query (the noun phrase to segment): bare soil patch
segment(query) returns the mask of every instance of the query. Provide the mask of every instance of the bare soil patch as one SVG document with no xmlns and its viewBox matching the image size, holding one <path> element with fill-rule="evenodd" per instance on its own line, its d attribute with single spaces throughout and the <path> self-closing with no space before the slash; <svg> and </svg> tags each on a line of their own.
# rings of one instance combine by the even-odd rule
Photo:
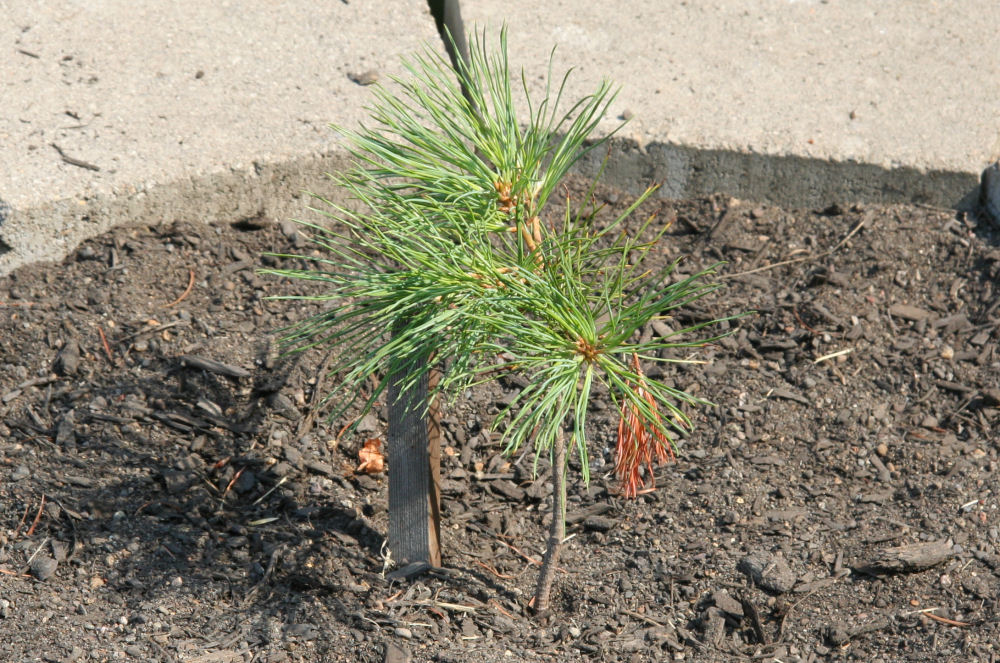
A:
<svg viewBox="0 0 1000 663">
<path fill-rule="evenodd" d="M 678 462 L 657 469 L 657 490 L 631 502 L 620 499 L 611 469 L 617 413 L 604 399 L 593 402 L 593 483 L 571 488 L 568 541 L 556 586 L 556 616 L 539 625 L 528 612 L 549 510 L 546 463 L 534 477 L 532 454 L 504 458 L 487 426 L 517 385 L 512 379 L 473 391 L 444 412 L 444 568 L 405 582 L 386 578 L 381 548 L 387 521 L 384 477 L 354 473 L 363 441 L 384 436 L 384 418 L 367 416 L 354 436 L 339 434 L 346 423 L 309 415 L 328 382 L 320 373 L 326 350 L 280 359 L 272 331 L 323 306 L 264 299 L 306 287 L 255 274 L 262 250 L 311 251 L 290 225 L 256 218 L 211 227 L 192 221 L 117 229 L 85 244 L 63 263 L 27 266 L 0 281 L 0 650 L 4 661 L 556 661 L 1000 661 L 1000 528 L 997 427 L 1000 422 L 1000 251 L 997 234 L 971 215 L 913 206 L 789 210 L 721 198 L 649 202 L 643 210 L 674 222 L 660 248 L 664 260 L 682 256 L 684 274 L 722 260 L 725 287 L 673 322 L 678 324 L 755 309 L 732 336 L 693 355 L 702 363 L 651 369 L 652 375 L 717 403 L 693 414 L 698 430 L 681 442 Z M 601 191 L 611 210 L 627 202 L 618 192 Z"/>
</svg>

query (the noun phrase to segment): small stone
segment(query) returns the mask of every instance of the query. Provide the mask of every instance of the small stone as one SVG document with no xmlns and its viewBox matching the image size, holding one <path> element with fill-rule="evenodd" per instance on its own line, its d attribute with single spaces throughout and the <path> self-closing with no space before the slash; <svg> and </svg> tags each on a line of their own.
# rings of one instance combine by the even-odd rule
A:
<svg viewBox="0 0 1000 663">
<path fill-rule="evenodd" d="M 875 451 L 880 457 L 884 457 L 888 455 L 889 450 L 888 445 L 883 442 L 877 445 Z"/>
<path fill-rule="evenodd" d="M 60 420 L 56 429 L 55 441 L 57 445 L 65 447 L 71 447 L 76 444 L 75 429 L 75 410 L 69 410 Z"/>
<path fill-rule="evenodd" d="M 729 595 L 727 591 L 723 590 L 719 590 L 712 595 L 713 603 L 721 610 L 737 619 L 742 619 L 744 615 L 743 607 L 741 603 L 733 597 Z"/>
<path fill-rule="evenodd" d="M 71 339 L 64 345 L 57 358 L 55 368 L 56 372 L 67 376 L 76 374 L 78 370 L 80 362 L 80 353 L 78 344 L 75 340 Z"/>
<path fill-rule="evenodd" d="M 97 253 L 92 246 L 86 245 L 79 249 L 76 256 L 78 261 L 97 260 L 99 257 Z"/>
<path fill-rule="evenodd" d="M 369 70 L 359 73 L 353 73 L 348 76 L 355 83 L 362 86 L 368 86 L 377 82 L 379 78 L 379 73 L 375 70 Z"/>
<path fill-rule="evenodd" d="M 412 656 L 408 650 L 400 646 L 393 643 L 387 643 L 384 654 L 383 663 L 410 663 Z"/>
<path fill-rule="evenodd" d="M 253 490 L 257 482 L 256 476 L 251 470 L 244 470 L 234 484 L 234 490 L 239 494 L 245 494 Z"/>
<path fill-rule="evenodd" d="M 291 624 L 286 630 L 286 634 L 307 640 L 312 640 L 316 638 L 318 634 L 318 630 L 313 624 L 307 623 Z"/>
<path fill-rule="evenodd" d="M 301 468 L 303 465 L 303 455 L 301 451 L 295 447 L 291 446 L 286 446 L 284 449 L 284 455 L 286 460 L 293 465 Z"/>
<path fill-rule="evenodd" d="M 461 631 L 464 637 L 469 638 L 476 638 L 480 637 L 480 633 L 474 621 L 470 619 L 463 619 L 461 622 Z"/>
<path fill-rule="evenodd" d="M 291 399 L 283 393 L 279 392 L 275 392 L 269 397 L 268 402 L 269 406 L 278 414 L 292 420 L 296 420 L 300 418 L 301 414 L 295 406 Z"/>
<path fill-rule="evenodd" d="M 50 543 L 53 553 L 53 555 L 57 562 L 63 562 L 67 559 L 69 551 L 69 545 L 65 542 L 53 539 Z"/>
<path fill-rule="evenodd" d="M 168 492 L 172 494 L 177 494 L 182 492 L 188 488 L 196 479 L 190 471 L 165 470 L 162 474 L 164 483 Z"/>
<path fill-rule="evenodd" d="M 412 631 L 405 627 L 397 627 L 394 631 L 395 635 L 402 638 L 407 639 L 412 639 L 413 635 Z"/>
<path fill-rule="evenodd" d="M 604 532 L 612 530 L 616 524 L 614 520 L 604 517 L 594 515 L 596 516 L 588 516 L 583 522 L 583 528 L 589 531 Z"/>
<path fill-rule="evenodd" d="M 749 554 L 739 562 L 738 569 L 748 575 L 758 586 L 767 591 L 780 594 L 790 591 L 795 584 L 796 576 L 780 553 L 771 553 L 764 552 Z"/>
<path fill-rule="evenodd" d="M 726 510 L 720 517 L 720 524 L 725 525 L 733 525 L 739 522 L 739 515 L 736 511 L 732 510 Z"/>
<path fill-rule="evenodd" d="M 53 576 L 58 565 L 57 559 L 44 555 L 40 555 L 33 560 L 29 567 L 31 574 L 41 581 L 45 581 Z"/>
<path fill-rule="evenodd" d="M 379 490 L 380 485 L 378 481 L 372 477 L 366 474 L 359 474 L 354 477 L 356 485 L 360 488 L 369 491 L 375 491 Z"/>
<path fill-rule="evenodd" d="M 378 426 L 378 420 L 376 416 L 370 412 L 365 414 L 359 422 L 356 430 L 360 433 L 371 433 L 376 431 Z"/>
<path fill-rule="evenodd" d="M 12 473 L 10 477 L 11 481 L 20 481 L 29 477 L 30 475 L 30 471 L 27 465 L 19 465 Z"/>
<path fill-rule="evenodd" d="M 966 576 L 961 582 L 963 589 L 980 599 L 989 599 L 991 590 L 989 582 L 981 576 Z M 0 608 L 2 608 L 2 602 L 0 602 Z M 2 611 L 0 611 L 0 616 L 2 616 Z"/>
<path fill-rule="evenodd" d="M 283 477 L 291 473 L 294 469 L 290 463 L 282 461 L 273 466 L 270 471 L 275 475 L 279 477 Z"/>
</svg>

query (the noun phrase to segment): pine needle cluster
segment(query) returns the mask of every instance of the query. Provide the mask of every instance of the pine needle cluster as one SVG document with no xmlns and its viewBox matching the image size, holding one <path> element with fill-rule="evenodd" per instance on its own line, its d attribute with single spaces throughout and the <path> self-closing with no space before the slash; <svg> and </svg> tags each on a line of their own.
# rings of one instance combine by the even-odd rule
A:
<svg viewBox="0 0 1000 663">
<path fill-rule="evenodd" d="M 675 279 L 675 263 L 657 267 L 648 259 L 661 234 L 652 218 L 627 233 L 626 222 L 652 189 L 614 220 L 596 227 L 594 205 L 560 201 L 560 211 L 551 212 L 559 185 L 579 158 L 608 139 L 589 140 L 616 93 L 608 83 L 564 109 L 567 74 L 554 80 L 551 59 L 544 98 L 532 100 L 522 72 L 517 86 L 509 66 L 505 31 L 496 50 L 488 49 L 485 37 L 473 38 L 469 63 L 456 72 L 446 60 L 430 49 L 405 61 L 408 75 L 374 91 L 370 127 L 338 129 L 355 159 L 352 170 L 330 176 L 354 199 L 350 207 L 321 199 L 317 210 L 331 221 L 305 224 L 321 251 L 306 270 L 268 270 L 279 276 L 321 281 L 327 290 L 318 298 L 330 303 L 325 311 L 286 330 L 285 343 L 298 350 L 329 343 L 338 347 L 334 417 L 358 403 L 369 409 L 379 400 L 385 385 L 361 398 L 370 377 L 404 373 L 415 384 L 438 359 L 445 366 L 437 390 L 448 397 L 511 370 L 524 376 L 527 384 L 495 420 L 509 452 L 531 443 L 543 455 L 565 431 L 580 460 L 585 480 L 589 479 L 587 408 L 597 383 L 603 383 L 621 413 L 618 468 L 626 494 L 634 495 L 643 485 L 638 465 L 672 454 L 672 437 L 692 424 L 682 406 L 702 402 L 694 396 L 646 378 L 642 362 L 684 361 L 679 352 L 714 340 L 695 336 L 706 323 L 678 330 L 666 337 L 640 335 L 646 325 L 686 306 L 716 287 L 707 281 L 711 270 Z"/>
</svg>

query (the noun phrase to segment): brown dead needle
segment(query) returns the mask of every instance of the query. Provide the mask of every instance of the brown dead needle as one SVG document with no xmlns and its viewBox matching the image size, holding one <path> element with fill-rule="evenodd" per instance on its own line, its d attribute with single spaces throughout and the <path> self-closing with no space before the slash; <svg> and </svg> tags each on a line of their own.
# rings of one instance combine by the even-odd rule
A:
<svg viewBox="0 0 1000 663">
<path fill-rule="evenodd" d="M 161 308 L 171 308 L 175 306 L 185 299 L 190 293 L 192 291 L 195 280 L 195 271 L 189 269 L 189 281 L 187 286 L 183 293 L 175 300 L 164 306 Z"/>
<path fill-rule="evenodd" d="M 937 615 L 929 611 L 921 611 L 922 615 L 929 618 L 944 624 L 956 627 L 969 627 L 971 624 L 964 622 L 954 620 Z"/>
<path fill-rule="evenodd" d="M 44 493 L 42 496 L 41 502 L 36 515 L 30 527 L 25 536 L 30 538 L 33 534 L 38 523 L 39 523 L 46 500 Z"/>
<path fill-rule="evenodd" d="M 237 471 L 229 482 L 224 491 L 222 496 L 222 500 L 225 500 L 226 496 L 243 473 L 246 468 L 242 468 Z"/>
<path fill-rule="evenodd" d="M 98 331 L 105 351 L 111 363 L 114 364 L 114 357 L 106 336 L 102 328 L 98 326 Z"/>
</svg>

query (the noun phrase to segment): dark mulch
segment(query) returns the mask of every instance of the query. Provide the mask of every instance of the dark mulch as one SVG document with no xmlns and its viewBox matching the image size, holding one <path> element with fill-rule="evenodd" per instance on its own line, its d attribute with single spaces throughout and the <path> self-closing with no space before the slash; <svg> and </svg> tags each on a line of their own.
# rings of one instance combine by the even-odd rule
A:
<svg viewBox="0 0 1000 663">
<path fill-rule="evenodd" d="M 63 263 L 31 265 L 0 281 L 0 644 L 4 661 L 520 661 L 524 660 L 691 661 L 1000 661 L 1000 513 L 997 509 L 1000 405 L 1000 252 L 996 235 L 974 217 L 921 207 L 860 207 L 797 211 L 721 198 L 649 202 L 644 209 L 674 223 L 661 246 L 664 259 L 684 255 L 685 273 L 723 259 L 724 288 L 677 317 L 675 325 L 754 308 L 732 336 L 653 376 L 718 403 L 693 414 L 698 430 L 680 442 L 680 459 L 656 471 L 656 491 L 625 502 L 610 475 L 617 412 L 602 399 L 593 403 L 593 483 L 571 490 L 568 541 L 558 574 L 554 618 L 539 624 L 528 610 L 548 512 L 546 463 L 534 478 L 531 454 L 504 458 L 487 426 L 516 385 L 506 381 L 474 391 L 444 413 L 444 569 L 403 583 L 385 579 L 382 546 L 386 523 L 385 478 L 354 473 L 364 439 L 384 437 L 384 418 L 367 416 L 356 434 L 338 436 L 345 422 L 310 418 L 310 405 L 331 383 L 320 374 L 324 350 L 281 360 L 271 331 L 322 306 L 264 299 L 306 287 L 255 274 L 262 250 L 310 250 L 288 225 L 257 218 L 211 227 L 192 222 L 119 229 L 85 244 Z M 626 201 L 605 191 L 612 208 Z"/>
</svg>

